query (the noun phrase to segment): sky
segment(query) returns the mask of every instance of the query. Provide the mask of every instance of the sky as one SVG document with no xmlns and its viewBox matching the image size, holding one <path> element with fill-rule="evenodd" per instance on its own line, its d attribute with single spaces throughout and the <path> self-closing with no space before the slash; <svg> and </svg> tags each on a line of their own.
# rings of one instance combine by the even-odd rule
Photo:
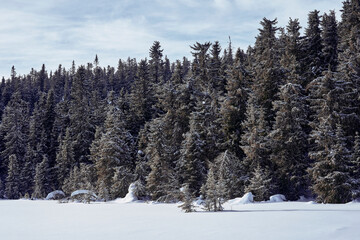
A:
<svg viewBox="0 0 360 240">
<path fill-rule="evenodd" d="M 240 47 L 245 50 L 249 45 L 253 45 L 258 32 L 259 24 L 263 17 L 270 19 L 278 18 L 278 27 L 285 27 L 290 17 L 298 18 L 303 28 L 306 28 L 308 12 L 317 9 L 321 14 L 330 10 L 337 10 L 337 19 L 341 19 L 339 11 L 342 6 L 342 0 L 151 0 L 31 0 L 0 0 L 0 76 L 10 77 L 11 66 L 15 66 L 18 75 L 28 74 L 32 68 L 40 70 L 43 63 L 48 71 L 56 70 L 60 63 L 68 69 L 74 59 L 77 66 L 93 61 L 97 53 L 101 67 L 111 66 L 116 67 L 119 59 L 135 58 L 142 59 L 148 56 L 149 49 L 155 40 L 160 42 L 165 54 L 172 62 L 185 56 L 191 59 L 190 46 L 197 42 L 219 41 L 224 49 L 228 46 L 230 35 L 233 49 Z"/>
</svg>

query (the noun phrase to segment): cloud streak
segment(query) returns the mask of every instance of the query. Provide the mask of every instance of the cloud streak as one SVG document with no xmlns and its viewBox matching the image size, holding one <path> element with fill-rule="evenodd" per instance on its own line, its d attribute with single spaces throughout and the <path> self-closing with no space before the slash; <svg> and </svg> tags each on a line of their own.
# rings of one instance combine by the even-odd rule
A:
<svg viewBox="0 0 360 240">
<path fill-rule="evenodd" d="M 186 0 L 168 1 L 126 0 L 116 1 L 108 0 L 100 1 L 90 0 L 86 2 L 79 0 L 42 0 L 31 2 L 24 0 L 17 0 L 3 2 L 0 11 L 0 21 L 4 24 L 0 25 L 0 76 L 9 77 L 11 66 L 15 66 L 19 74 L 27 74 L 31 68 L 39 69 L 44 62 L 48 70 L 55 70 L 59 64 L 69 68 L 73 59 L 78 64 L 85 64 L 92 61 L 96 53 L 99 55 L 101 66 L 109 65 L 116 66 L 119 58 L 125 59 L 129 56 L 139 58 L 147 57 L 149 48 L 155 40 L 159 40 L 164 48 L 164 52 L 172 60 L 191 55 L 189 46 L 196 42 L 212 41 L 219 40 L 225 48 L 230 35 L 234 46 L 246 48 L 249 44 L 253 44 L 262 17 L 273 18 L 278 17 L 279 26 L 286 26 L 289 17 L 299 18 L 304 29 L 308 12 L 315 9 L 325 12 L 331 9 L 340 10 L 342 3 L 337 0 L 295 0 L 291 1 L 277 0 L 269 1 L 261 0 L 257 1 L 247 0 Z"/>
</svg>

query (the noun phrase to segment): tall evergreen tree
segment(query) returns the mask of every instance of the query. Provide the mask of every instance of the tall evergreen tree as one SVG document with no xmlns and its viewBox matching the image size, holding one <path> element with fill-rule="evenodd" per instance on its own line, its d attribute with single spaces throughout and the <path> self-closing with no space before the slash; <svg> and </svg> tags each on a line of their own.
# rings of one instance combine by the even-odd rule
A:
<svg viewBox="0 0 360 240">
<path fill-rule="evenodd" d="M 71 97 L 72 99 L 70 105 L 70 133 L 72 134 L 72 138 L 74 146 L 74 158 L 78 165 L 82 162 L 88 163 L 89 150 L 91 143 L 94 137 L 95 128 L 91 122 L 89 107 L 89 83 L 86 77 L 86 70 L 84 66 L 81 66 L 77 71 L 73 84 L 71 92 Z"/>
<path fill-rule="evenodd" d="M 19 172 L 20 171 L 19 164 L 17 158 L 15 154 L 13 154 L 9 156 L 8 172 L 6 180 L 5 193 L 6 198 L 11 199 L 16 199 L 20 197 L 20 191 Z"/>
<path fill-rule="evenodd" d="M 269 124 L 274 120 L 275 114 L 272 107 L 272 102 L 277 99 L 277 95 L 278 89 L 282 82 L 282 76 L 279 63 L 280 59 L 278 41 L 276 37 L 276 33 L 278 29 L 276 26 L 278 20 L 269 20 L 265 18 L 260 23 L 263 29 L 259 29 L 260 33 L 256 38 L 254 60 L 255 58 L 254 75 L 254 81 L 253 90 L 258 99 L 258 103 L 264 110 L 265 117 Z"/>
<path fill-rule="evenodd" d="M 281 87 L 279 100 L 274 103 L 274 107 L 276 110 L 276 120 L 270 135 L 271 147 L 272 151 L 271 152 L 270 158 L 275 165 L 277 179 L 280 192 L 285 194 L 288 200 L 297 200 L 301 196 L 306 195 L 307 183 L 306 171 L 309 164 L 309 160 L 307 154 L 307 141 L 308 137 L 306 133 L 307 125 L 307 116 L 308 112 L 306 98 L 301 85 L 289 83 Z"/>
<path fill-rule="evenodd" d="M 304 87 L 314 79 L 320 76 L 323 70 L 327 68 L 327 66 L 324 66 L 323 55 L 323 51 L 322 53 L 323 48 L 321 35 L 319 11 L 315 10 L 308 14 L 308 26 L 305 30 L 305 38 L 303 42 L 303 49 L 302 68 L 303 75 L 305 78 L 305 82 Z"/>
<path fill-rule="evenodd" d="M 103 191 L 105 191 L 111 194 L 111 188 L 113 184 L 113 179 L 116 167 L 122 167 L 117 170 L 121 170 L 125 171 L 129 170 L 131 172 L 133 169 L 132 148 L 133 144 L 133 139 L 130 133 L 124 128 L 124 124 L 122 120 L 122 113 L 114 107 L 111 107 L 108 111 L 103 133 L 99 144 L 99 152 L 95 160 L 95 166 L 97 174 L 97 189 L 101 197 L 108 201 L 110 196 L 102 195 Z M 126 192 L 128 188 L 128 184 L 122 184 L 122 189 L 118 190 L 122 193 Z M 118 195 L 113 197 L 119 197 Z"/>
<path fill-rule="evenodd" d="M 50 184 L 48 176 L 49 176 L 49 164 L 48 159 L 46 155 L 43 155 L 43 159 L 41 163 L 37 164 L 36 169 L 36 171 L 34 179 L 34 190 L 32 196 L 32 198 L 39 199 L 45 198 L 48 193 L 51 192 Z"/>
<path fill-rule="evenodd" d="M 3 136 L 4 148 L 1 155 L 4 160 L 2 167 L 9 165 L 8 164 L 9 157 L 14 154 L 16 155 L 16 159 L 21 166 L 22 164 L 25 153 L 27 141 L 28 125 L 28 104 L 22 100 L 19 92 L 16 92 L 12 97 L 5 110 L 3 118 L 1 122 L 0 127 L 1 136 Z"/>
<path fill-rule="evenodd" d="M 325 13 L 322 17 L 321 25 L 322 31 L 321 35 L 322 39 L 323 47 L 322 52 L 323 56 L 324 66 L 328 68 L 332 71 L 336 71 L 338 63 L 338 36 L 337 23 L 335 13 L 335 11 L 330 11 L 329 15 Z"/>
<path fill-rule="evenodd" d="M 313 183 L 312 188 L 317 197 L 318 201 L 326 203 L 345 203 L 351 200 L 351 178 L 349 173 L 350 167 L 349 168 L 350 160 L 350 153 L 346 146 L 344 133 L 339 124 L 336 129 L 334 129 L 327 125 L 323 124 L 324 129 L 323 134 L 325 135 L 323 139 L 328 141 L 327 142 L 323 141 L 323 147 L 322 151 L 312 152 L 311 155 L 316 160 L 310 171 Z"/>
</svg>

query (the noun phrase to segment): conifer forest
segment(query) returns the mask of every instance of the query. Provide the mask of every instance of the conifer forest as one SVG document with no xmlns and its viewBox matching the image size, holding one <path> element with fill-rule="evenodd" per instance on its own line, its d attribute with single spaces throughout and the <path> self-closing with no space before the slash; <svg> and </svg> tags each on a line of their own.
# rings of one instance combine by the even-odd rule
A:
<svg viewBox="0 0 360 240">
<path fill-rule="evenodd" d="M 9 199 L 29 198 L 43 200 L 51 191 L 62 190 L 67 196 L 79 189 L 93 191 L 103 202 L 126 196 L 131 183 L 138 199 L 166 202 L 184 201 L 183 208 L 191 212 L 191 201 L 201 196 L 209 210 L 221 210 L 221 202 L 252 192 L 256 201 L 267 200 L 272 194 L 283 194 L 289 200 L 298 200 L 301 196 L 312 197 L 323 203 L 345 203 L 360 197 L 360 0 L 344 0 L 339 20 L 333 10 L 322 15 L 316 10 L 309 12 L 307 26 L 300 26 L 299 20 L 290 18 L 287 26 L 278 26 L 276 19 L 262 19 L 254 45 L 244 49 L 238 49 L 229 41 L 228 46 L 220 46 L 219 42 L 195 43 L 189 47 L 193 59 L 182 58 L 171 63 L 159 41 L 154 41 L 144 59 L 120 59 L 117 66 L 100 67 L 101 57 L 79 67 L 74 61 L 70 70 L 60 66 L 54 71 L 48 71 L 45 65 L 24 75 L 17 74 L 15 66 L 11 70 L 11 77 L 0 82 L 0 198 Z"/>
</svg>

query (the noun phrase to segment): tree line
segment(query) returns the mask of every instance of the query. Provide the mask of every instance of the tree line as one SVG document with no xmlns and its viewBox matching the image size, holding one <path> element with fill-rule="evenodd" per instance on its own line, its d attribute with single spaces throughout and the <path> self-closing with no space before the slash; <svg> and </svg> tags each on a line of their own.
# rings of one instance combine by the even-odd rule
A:
<svg viewBox="0 0 360 240">
<path fill-rule="evenodd" d="M 263 19 L 254 45 L 246 50 L 234 49 L 231 43 L 223 49 L 218 42 L 195 43 L 191 46 L 192 60 L 185 58 L 170 63 L 158 41 L 151 46 L 148 58 L 119 60 L 117 67 L 100 67 L 98 57 L 91 63 L 76 67 L 75 62 L 68 71 L 60 65 L 56 71 L 48 73 L 44 65 L 39 72 L 33 69 L 29 73 L 20 77 L 13 66 L 10 79 L 2 79 L 0 86 L 0 198 L 15 199 L 26 196 L 36 199 L 43 198 L 51 191 L 60 189 L 68 194 L 79 189 L 93 190 L 101 199 L 109 200 L 124 196 L 132 182 L 139 198 L 168 202 L 183 200 L 189 201 L 201 195 L 209 209 L 220 210 L 224 200 L 241 196 L 247 192 L 252 192 L 256 200 L 261 201 L 276 193 L 284 194 L 288 200 L 298 200 L 301 196 L 316 197 L 320 203 L 344 203 L 359 197 L 360 173 L 360 0 L 345 0 L 343 4 L 341 20 L 337 21 L 334 10 L 322 15 L 316 9 L 308 14 L 308 23 L 303 35 L 298 19 L 290 19 L 286 28 L 278 27 L 276 20 Z"/>
</svg>

